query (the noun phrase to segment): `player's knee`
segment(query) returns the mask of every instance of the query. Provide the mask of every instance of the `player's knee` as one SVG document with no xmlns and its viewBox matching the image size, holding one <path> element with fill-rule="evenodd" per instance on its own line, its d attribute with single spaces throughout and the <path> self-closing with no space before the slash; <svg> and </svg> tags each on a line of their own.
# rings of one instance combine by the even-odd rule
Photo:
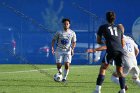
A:
<svg viewBox="0 0 140 93">
<path fill-rule="evenodd" d="M 62 65 L 61 63 L 57 63 L 57 68 L 60 69 Z"/>
<path fill-rule="evenodd" d="M 69 69 L 69 63 L 67 63 L 69 62 L 65 63 L 65 69 Z"/>
<path fill-rule="evenodd" d="M 67 66 L 65 66 L 66 71 L 68 69 L 70 68 Z"/>
<path fill-rule="evenodd" d="M 120 77 L 125 77 L 123 73 L 119 71 L 118 70 L 117 75 Z"/>
<path fill-rule="evenodd" d="M 112 76 L 117 77 L 118 77 L 118 76 L 116 72 L 115 71 L 112 75 Z"/>
<path fill-rule="evenodd" d="M 101 69 L 107 69 L 109 65 L 110 64 L 104 64 L 106 63 L 102 64 Z"/>
</svg>

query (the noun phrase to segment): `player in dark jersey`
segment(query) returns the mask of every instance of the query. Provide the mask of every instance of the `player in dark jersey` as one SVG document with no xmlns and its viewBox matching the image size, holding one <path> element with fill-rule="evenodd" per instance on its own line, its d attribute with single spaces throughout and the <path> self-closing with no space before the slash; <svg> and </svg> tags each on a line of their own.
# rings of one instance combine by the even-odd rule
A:
<svg viewBox="0 0 140 93">
<path fill-rule="evenodd" d="M 121 90 L 120 89 L 119 93 L 125 93 L 125 76 L 124 78 L 122 71 L 123 73 L 122 63 L 122 59 L 121 59 L 124 52 L 123 51 L 123 44 L 124 46 L 123 41 L 124 43 L 123 39 L 123 35 L 122 31 L 118 28 L 117 27 L 114 23 L 116 17 L 114 12 L 110 11 L 106 13 L 106 19 L 108 23 L 109 24 L 105 24 L 100 26 L 98 31 L 97 34 L 97 43 L 100 44 L 106 44 L 107 48 L 106 54 L 102 62 L 102 64 L 100 68 L 99 74 L 96 82 L 96 88 L 94 92 L 95 93 L 101 93 L 101 86 L 105 78 L 105 74 L 107 67 L 108 69 L 109 63 L 113 60 L 115 60 L 116 68 L 117 73 L 119 77 L 120 86 Z M 105 39 L 105 43 L 102 39 L 102 35 Z"/>
</svg>

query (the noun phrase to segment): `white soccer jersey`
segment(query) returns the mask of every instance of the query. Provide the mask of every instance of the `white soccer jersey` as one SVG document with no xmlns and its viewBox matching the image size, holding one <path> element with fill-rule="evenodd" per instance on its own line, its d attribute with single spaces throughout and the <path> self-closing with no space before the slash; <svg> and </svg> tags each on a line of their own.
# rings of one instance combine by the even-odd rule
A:
<svg viewBox="0 0 140 93">
<path fill-rule="evenodd" d="M 129 68 L 136 66 L 137 66 L 137 62 L 135 54 L 135 48 L 138 48 L 138 46 L 131 37 L 127 36 L 124 35 L 125 46 L 124 47 L 124 57 L 123 55 L 124 65 L 127 66 Z"/>
<path fill-rule="evenodd" d="M 66 51 L 70 49 L 71 45 L 72 42 L 76 42 L 76 36 L 75 32 L 70 29 L 67 30 L 69 31 L 59 31 L 55 33 L 57 34 L 55 34 L 53 39 L 57 41 L 57 47 L 56 51 L 64 51 L 62 50 Z"/>
</svg>

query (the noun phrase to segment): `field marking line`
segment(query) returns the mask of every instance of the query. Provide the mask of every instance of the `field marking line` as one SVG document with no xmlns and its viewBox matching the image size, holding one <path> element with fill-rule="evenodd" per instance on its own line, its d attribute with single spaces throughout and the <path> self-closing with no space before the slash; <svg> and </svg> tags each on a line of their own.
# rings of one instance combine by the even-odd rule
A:
<svg viewBox="0 0 140 93">
<path fill-rule="evenodd" d="M 15 71 L 4 72 L 0 72 L 0 74 L 4 74 L 8 73 L 6 74 L 15 73 L 25 73 L 32 72 L 36 72 L 40 70 L 45 70 L 43 71 L 48 70 L 54 70 L 55 69 L 56 71 L 56 68 L 47 68 L 49 69 L 45 69 L 33 70 L 27 70 Z M 82 68 L 93 67 L 95 66 L 81 66 L 77 67 L 70 67 L 73 68 Z"/>
</svg>

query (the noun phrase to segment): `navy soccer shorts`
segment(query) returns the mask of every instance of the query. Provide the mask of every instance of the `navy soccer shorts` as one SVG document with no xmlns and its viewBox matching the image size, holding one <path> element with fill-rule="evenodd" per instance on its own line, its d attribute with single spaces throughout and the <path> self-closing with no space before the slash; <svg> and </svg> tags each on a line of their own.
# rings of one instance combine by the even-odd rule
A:
<svg viewBox="0 0 140 93">
<path fill-rule="evenodd" d="M 102 61 L 104 63 L 109 64 L 113 62 L 114 59 L 116 66 L 122 66 L 123 64 L 122 58 L 123 54 L 121 52 L 117 51 L 116 52 L 108 53 L 106 53 Z"/>
</svg>

